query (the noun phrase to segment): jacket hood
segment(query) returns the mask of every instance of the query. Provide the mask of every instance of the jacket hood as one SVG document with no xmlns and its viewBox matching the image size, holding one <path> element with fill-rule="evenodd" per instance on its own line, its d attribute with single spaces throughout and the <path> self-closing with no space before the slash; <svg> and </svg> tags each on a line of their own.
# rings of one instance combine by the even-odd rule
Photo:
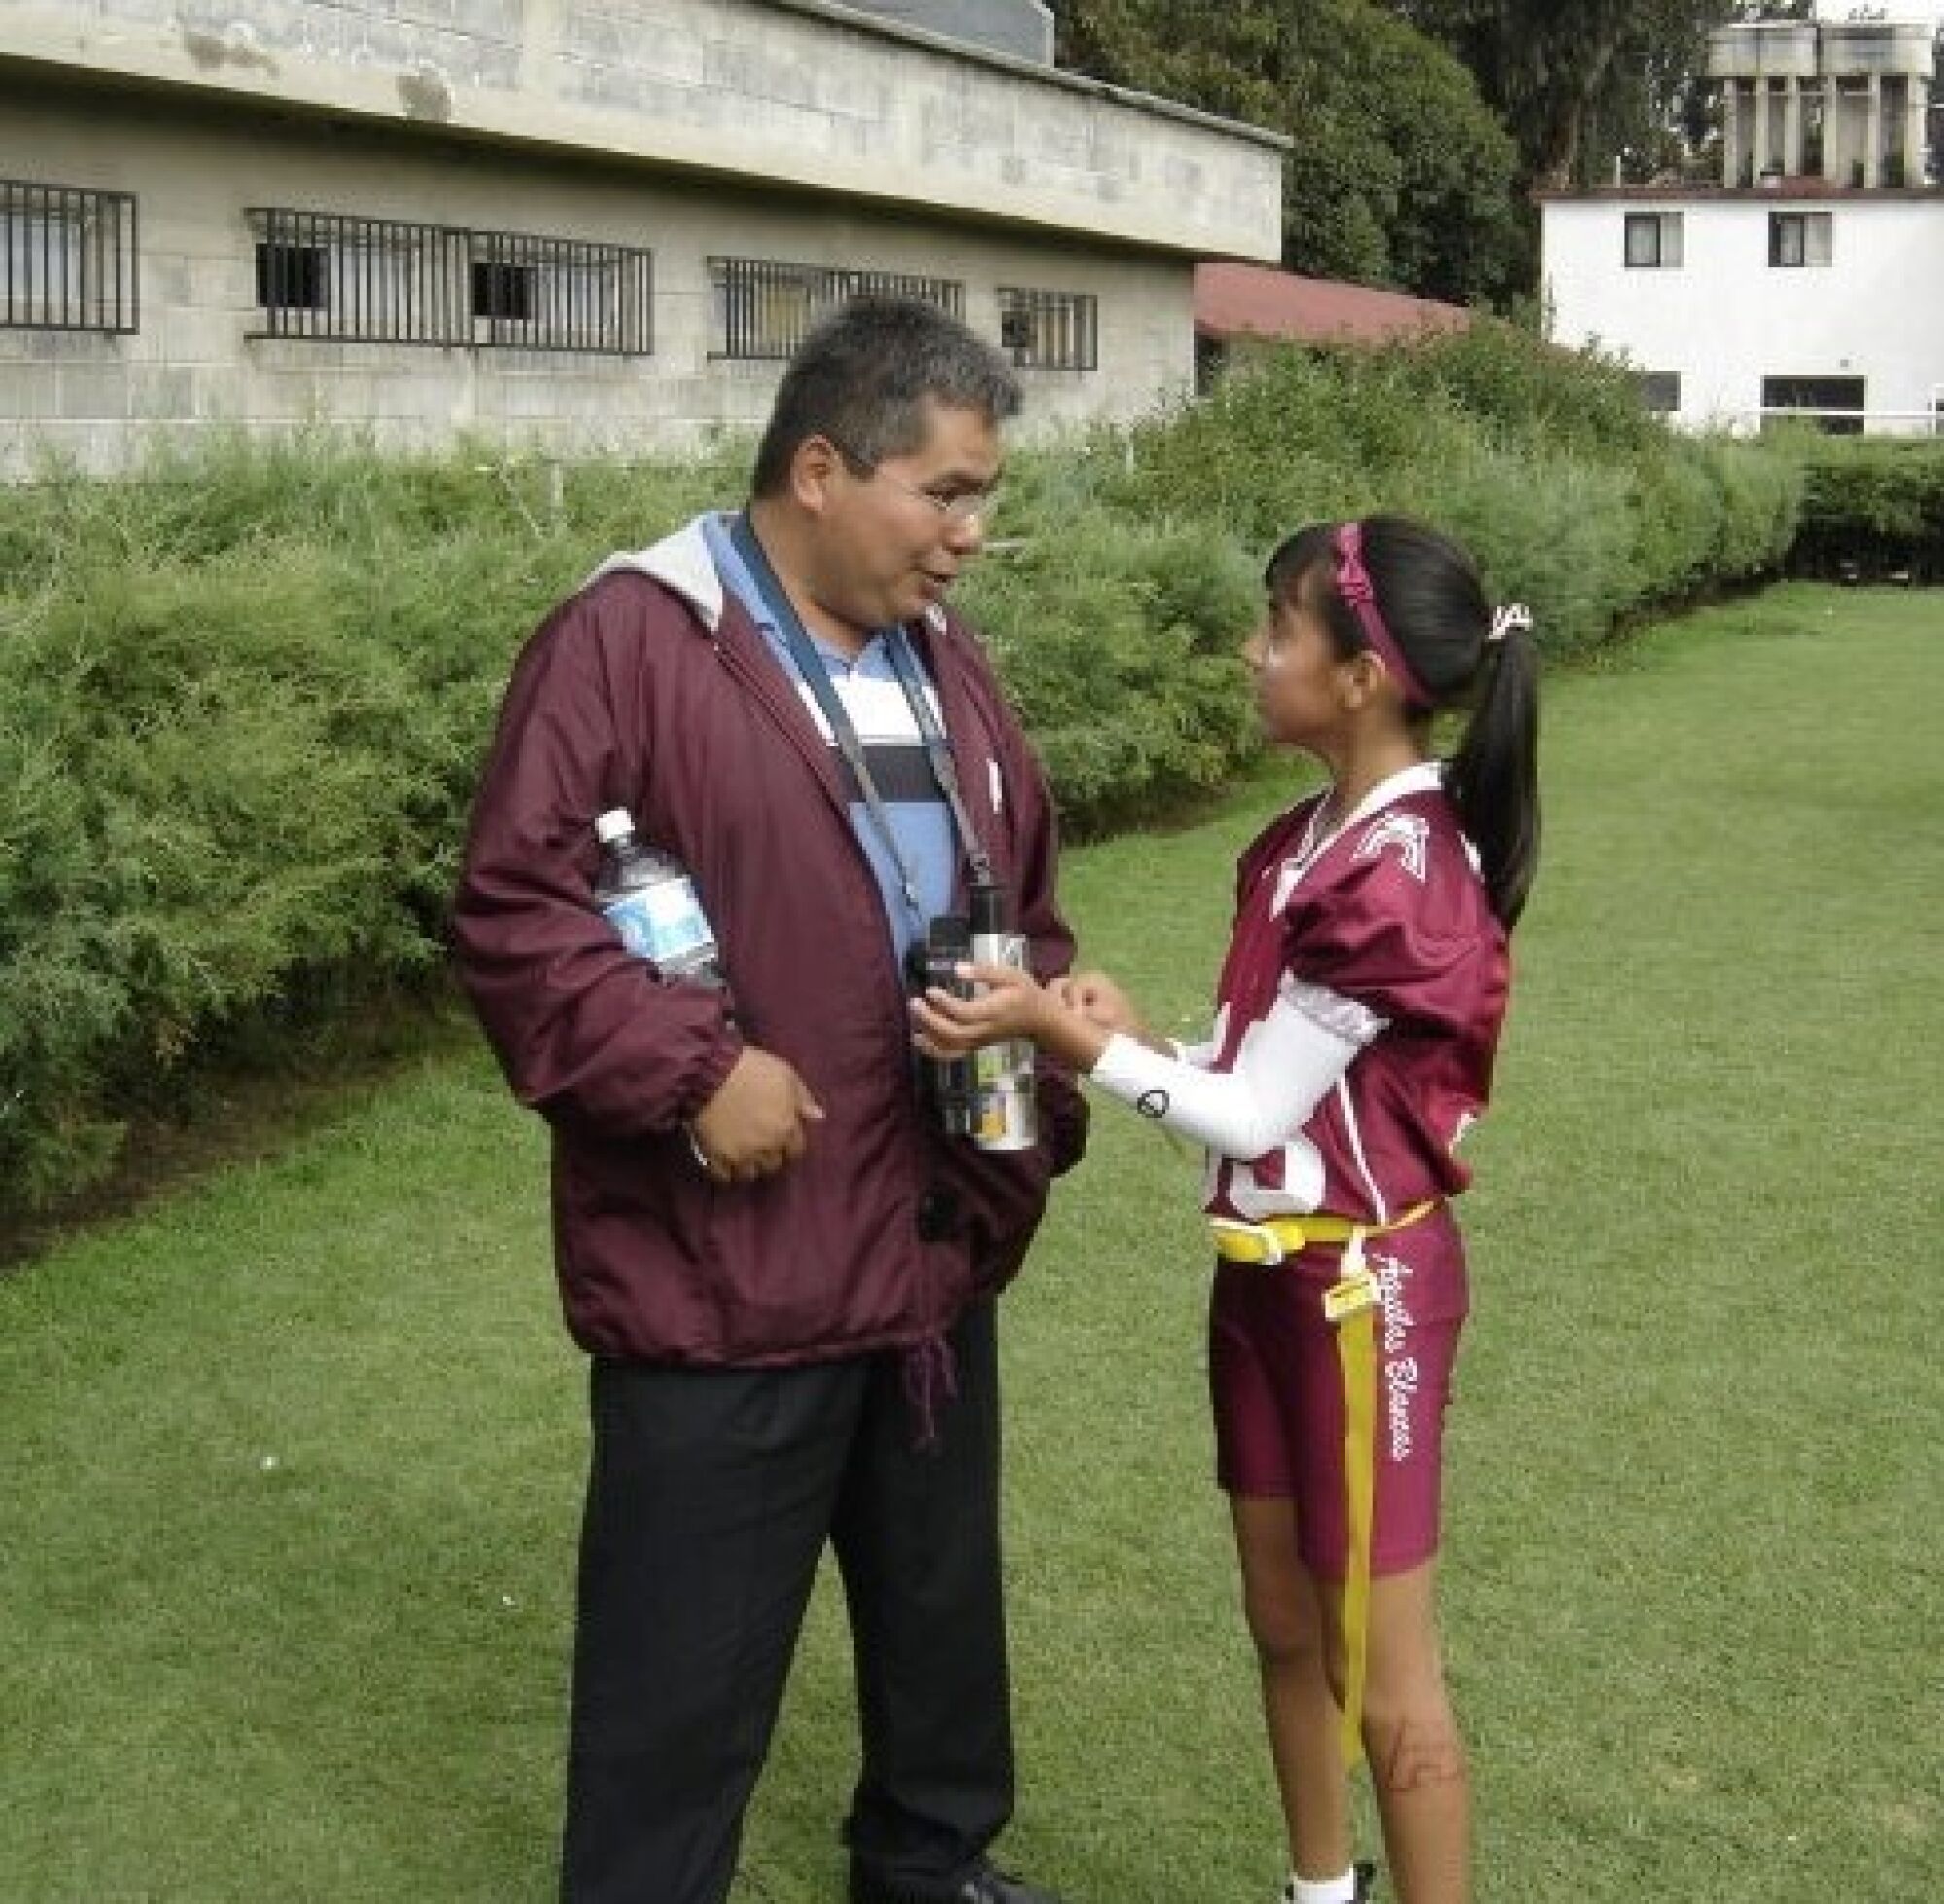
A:
<svg viewBox="0 0 1944 1904">
<path fill-rule="evenodd" d="M 626 570 L 641 572 L 668 587 L 692 606 L 712 636 L 717 631 L 724 611 L 725 591 L 703 529 L 704 517 L 697 517 L 680 529 L 642 549 L 611 553 L 583 580 L 583 589 L 610 573 Z"/>
<path fill-rule="evenodd" d="M 717 633 L 725 608 L 725 589 L 702 524 L 709 518 L 700 516 L 659 541 L 638 550 L 617 552 L 605 559 L 582 582 L 583 589 L 612 572 L 627 571 L 641 572 L 665 585 L 691 606 L 711 635 Z M 922 619 L 933 631 L 943 631 L 949 624 L 944 606 L 934 602 L 924 609 Z"/>
</svg>

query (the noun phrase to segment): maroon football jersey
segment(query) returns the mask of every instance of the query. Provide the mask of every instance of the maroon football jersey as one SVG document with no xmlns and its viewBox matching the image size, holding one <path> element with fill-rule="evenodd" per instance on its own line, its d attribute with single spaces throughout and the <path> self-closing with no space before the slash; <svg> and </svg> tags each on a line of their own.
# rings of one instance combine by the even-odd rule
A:
<svg viewBox="0 0 1944 1904">
<path fill-rule="evenodd" d="M 1419 1201 L 1457 1194 L 1470 1181 L 1453 1146 L 1486 1103 L 1510 979 L 1507 942 L 1435 762 L 1386 779 L 1336 832 L 1317 837 L 1323 795 L 1301 804 L 1260 835 L 1240 858 L 1236 926 L 1219 983 L 1214 1069 L 1231 1070 L 1245 1034 L 1284 996 L 1363 1047 L 1293 1141 L 1246 1163 L 1211 1156 L 1205 1204 L 1211 1214 L 1250 1219 L 1320 1209 L 1381 1224 Z"/>
</svg>

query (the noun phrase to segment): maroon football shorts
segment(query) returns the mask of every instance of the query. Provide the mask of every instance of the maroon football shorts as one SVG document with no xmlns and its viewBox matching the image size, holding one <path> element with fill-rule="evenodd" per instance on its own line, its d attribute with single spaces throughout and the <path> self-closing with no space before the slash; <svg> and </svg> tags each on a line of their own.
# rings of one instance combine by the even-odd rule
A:
<svg viewBox="0 0 1944 1904">
<path fill-rule="evenodd" d="M 1340 1583 L 1348 1571 L 1343 1384 L 1334 1325 L 1323 1316 L 1322 1295 L 1341 1274 L 1342 1246 L 1323 1244 L 1273 1266 L 1221 1261 L 1217 1268 L 1210 1312 L 1209 1376 L 1216 1434 L 1218 1482 L 1233 1496 L 1289 1499 L 1295 1505 L 1302 1562 L 1318 1579 Z M 1384 1300 L 1376 1320 L 1377 1382 L 1371 1572 L 1397 1574 L 1430 1559 L 1439 1543 L 1442 1425 L 1460 1331 L 1468 1303 L 1462 1237 L 1446 1206 L 1412 1226 L 1366 1240 L 1366 1263 L 1378 1278 Z"/>
</svg>

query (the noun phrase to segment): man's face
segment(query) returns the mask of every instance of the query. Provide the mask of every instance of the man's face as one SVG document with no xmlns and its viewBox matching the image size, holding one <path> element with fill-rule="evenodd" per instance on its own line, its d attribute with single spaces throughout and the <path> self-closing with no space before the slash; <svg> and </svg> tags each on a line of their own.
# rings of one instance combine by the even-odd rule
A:
<svg viewBox="0 0 1944 1904">
<path fill-rule="evenodd" d="M 978 411 L 928 404 L 926 436 L 916 449 L 886 458 L 866 471 L 836 456 L 831 459 L 816 532 L 824 606 L 862 631 L 909 621 L 942 599 L 984 541 L 990 498 L 1003 465 L 997 426 Z"/>
</svg>

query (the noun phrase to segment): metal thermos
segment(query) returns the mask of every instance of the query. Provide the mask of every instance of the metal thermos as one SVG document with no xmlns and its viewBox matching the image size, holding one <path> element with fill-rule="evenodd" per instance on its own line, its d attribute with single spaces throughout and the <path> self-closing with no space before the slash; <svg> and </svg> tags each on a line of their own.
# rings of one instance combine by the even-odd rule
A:
<svg viewBox="0 0 1944 1904">
<path fill-rule="evenodd" d="M 1009 1040 L 975 1052 L 975 1102 L 974 1140 L 979 1149 L 996 1153 L 1031 1149 L 1039 1139 L 1034 1047 L 1029 1040 Z M 1007 927 L 1004 889 L 994 884 L 975 884 L 970 892 L 971 954 L 974 962 L 1026 969 L 1028 948 L 1024 936 Z"/>
</svg>

